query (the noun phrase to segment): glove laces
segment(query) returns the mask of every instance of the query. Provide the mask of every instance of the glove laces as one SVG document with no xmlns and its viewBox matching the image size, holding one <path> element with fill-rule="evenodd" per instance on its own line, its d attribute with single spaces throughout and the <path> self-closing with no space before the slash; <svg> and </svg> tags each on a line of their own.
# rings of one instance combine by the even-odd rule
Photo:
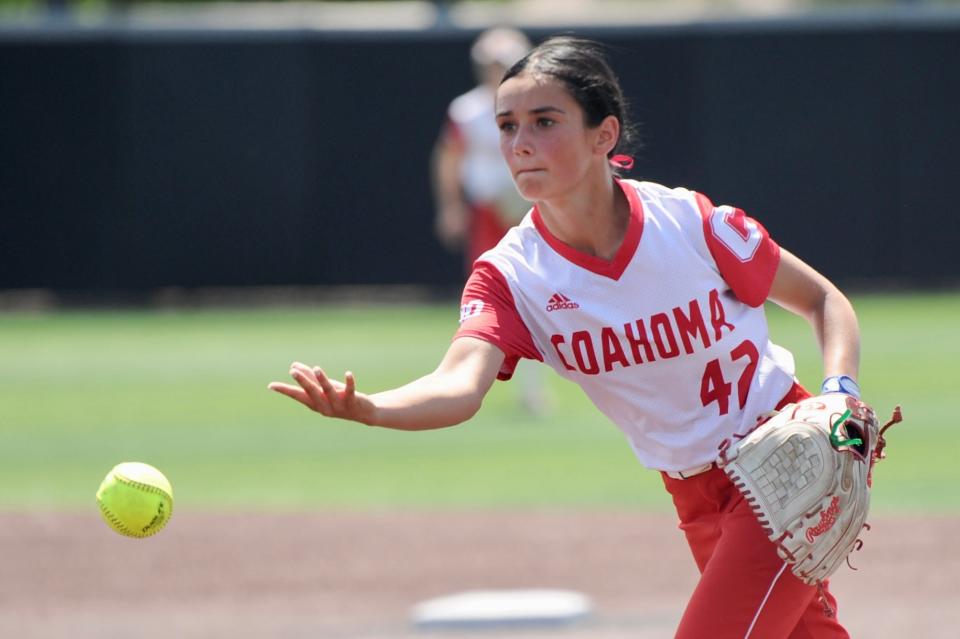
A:
<svg viewBox="0 0 960 639">
<path fill-rule="evenodd" d="M 852 413 L 850 409 L 847 409 L 831 427 L 830 440 L 832 445 L 836 448 L 843 446 L 853 446 L 862 445 L 863 442 L 861 438 L 841 439 L 839 432 L 839 426 L 843 423 L 850 417 Z"/>
</svg>

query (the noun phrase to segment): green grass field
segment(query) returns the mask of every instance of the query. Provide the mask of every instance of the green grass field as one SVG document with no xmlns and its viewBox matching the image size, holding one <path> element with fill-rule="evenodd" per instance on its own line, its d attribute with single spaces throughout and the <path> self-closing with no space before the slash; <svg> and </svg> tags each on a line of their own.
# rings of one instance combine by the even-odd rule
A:
<svg viewBox="0 0 960 639">
<path fill-rule="evenodd" d="M 619 432 L 590 406 L 578 389 L 549 373 L 547 378 L 556 406 L 548 418 L 532 418 L 519 408 L 517 383 L 497 383 L 477 418 L 457 428 L 419 433 L 395 432 L 325 419 L 265 389 L 268 382 L 284 378 L 293 359 L 323 365 L 332 375 L 354 370 L 362 390 L 377 391 L 430 371 L 444 351 L 456 325 L 457 304 L 442 306 L 335 306 L 293 310 L 12 313 L 0 315 L 0 509 L 88 509 L 102 475 L 119 461 L 145 461 L 162 468 L 174 484 L 178 508 L 265 509 L 432 507 L 630 507 L 665 510 L 671 508 L 657 475 L 639 466 Z M 952 457 L 960 448 L 960 435 L 950 412 L 960 341 L 953 330 L 960 311 L 960 294 L 855 296 L 863 332 L 862 387 L 884 421 L 895 403 L 902 403 L 906 422 L 890 431 L 888 460 L 876 471 L 875 509 L 957 513 L 960 468 Z M 769 311 L 774 340 L 795 352 L 800 379 L 813 388 L 820 382 L 820 367 L 813 334 L 802 321 L 773 307 Z"/>
</svg>

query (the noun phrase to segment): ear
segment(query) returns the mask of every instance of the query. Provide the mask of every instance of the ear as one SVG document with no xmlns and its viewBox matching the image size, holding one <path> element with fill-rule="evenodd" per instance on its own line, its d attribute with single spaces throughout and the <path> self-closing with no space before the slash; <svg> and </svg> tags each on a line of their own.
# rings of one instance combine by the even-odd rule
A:
<svg viewBox="0 0 960 639">
<path fill-rule="evenodd" d="M 606 157 L 616 146 L 620 135 L 620 122 L 615 116 L 609 115 L 599 124 L 596 130 L 595 145 L 595 152 L 599 155 Z"/>
</svg>

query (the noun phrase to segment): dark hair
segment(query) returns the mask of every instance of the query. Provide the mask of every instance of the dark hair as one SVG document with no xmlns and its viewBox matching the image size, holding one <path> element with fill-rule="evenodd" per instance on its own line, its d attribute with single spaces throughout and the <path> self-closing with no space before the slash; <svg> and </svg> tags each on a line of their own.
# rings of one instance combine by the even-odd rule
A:
<svg viewBox="0 0 960 639">
<path fill-rule="evenodd" d="M 607 62 L 605 51 L 601 45 L 592 41 L 569 36 L 557 36 L 548 39 L 536 47 L 509 69 L 502 78 L 501 84 L 511 78 L 522 75 L 545 76 L 559 80 L 584 111 L 585 123 L 588 127 L 597 127 L 607 116 L 614 115 L 620 122 L 620 134 L 617 143 L 607 156 L 631 151 L 635 143 L 636 129 L 629 117 L 628 106 L 616 76 Z"/>
</svg>

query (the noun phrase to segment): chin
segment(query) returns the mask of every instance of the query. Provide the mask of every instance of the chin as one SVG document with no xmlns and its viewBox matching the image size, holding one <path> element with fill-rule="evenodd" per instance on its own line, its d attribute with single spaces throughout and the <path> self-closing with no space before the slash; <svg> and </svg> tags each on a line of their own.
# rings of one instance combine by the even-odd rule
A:
<svg viewBox="0 0 960 639">
<path fill-rule="evenodd" d="M 530 202 L 541 201 L 549 197 L 550 187 L 542 178 L 521 174 L 515 182 L 518 191 L 521 197 Z"/>
</svg>

